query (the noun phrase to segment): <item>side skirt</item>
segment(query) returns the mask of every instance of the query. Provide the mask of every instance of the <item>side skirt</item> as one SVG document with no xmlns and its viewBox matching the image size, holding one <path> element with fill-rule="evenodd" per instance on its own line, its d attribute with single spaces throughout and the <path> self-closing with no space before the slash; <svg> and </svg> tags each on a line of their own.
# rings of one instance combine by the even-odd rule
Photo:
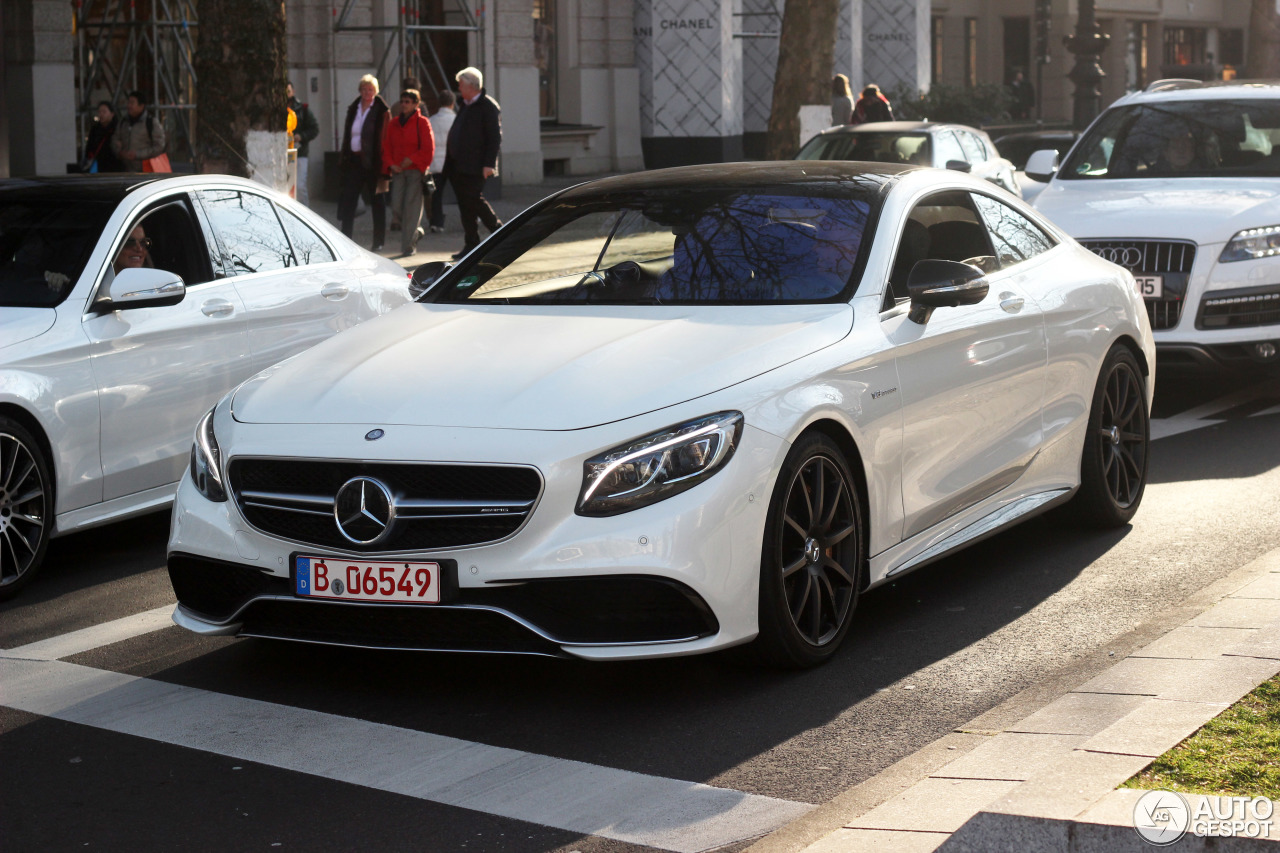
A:
<svg viewBox="0 0 1280 853">
<path fill-rule="evenodd" d="M 1003 503 L 988 513 L 937 539 L 938 531 L 928 531 L 871 559 L 871 588 L 935 561 L 948 554 L 978 542 L 1043 512 L 1067 502 L 1075 494 L 1076 488 L 1057 488 L 1025 495 Z"/>
</svg>

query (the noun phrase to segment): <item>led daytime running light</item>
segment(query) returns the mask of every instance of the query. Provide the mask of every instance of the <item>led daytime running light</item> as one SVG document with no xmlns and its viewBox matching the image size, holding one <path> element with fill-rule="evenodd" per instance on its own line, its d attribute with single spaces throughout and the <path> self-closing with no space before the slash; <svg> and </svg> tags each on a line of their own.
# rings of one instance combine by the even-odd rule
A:
<svg viewBox="0 0 1280 853">
<path fill-rule="evenodd" d="M 1273 225 L 1241 230 L 1234 235 L 1224 248 L 1219 258 L 1220 262 L 1231 262 L 1280 256 L 1280 225 Z"/>
</svg>

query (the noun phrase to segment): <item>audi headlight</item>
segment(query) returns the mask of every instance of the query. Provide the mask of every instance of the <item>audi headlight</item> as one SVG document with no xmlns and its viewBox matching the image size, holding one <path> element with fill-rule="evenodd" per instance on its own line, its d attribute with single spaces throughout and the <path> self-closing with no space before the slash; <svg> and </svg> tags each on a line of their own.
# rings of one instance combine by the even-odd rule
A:
<svg viewBox="0 0 1280 853">
<path fill-rule="evenodd" d="M 221 453 L 214 434 L 213 423 L 214 410 L 210 410 L 199 422 L 196 428 L 190 462 L 190 471 L 193 482 L 198 491 L 209 500 L 219 502 L 227 500 L 223 480 Z"/>
<path fill-rule="evenodd" d="M 722 412 L 676 425 L 643 437 L 589 459 L 584 464 L 584 481 L 576 512 L 586 516 L 609 516 L 641 508 L 684 491 L 711 477 L 727 463 L 739 445 L 744 417 L 740 412 Z"/>
<path fill-rule="evenodd" d="M 1271 257 L 1280 255 L 1280 225 L 1268 226 L 1243 230 L 1235 234 L 1225 247 L 1219 258 L 1220 262 L 1230 262 Z"/>
</svg>

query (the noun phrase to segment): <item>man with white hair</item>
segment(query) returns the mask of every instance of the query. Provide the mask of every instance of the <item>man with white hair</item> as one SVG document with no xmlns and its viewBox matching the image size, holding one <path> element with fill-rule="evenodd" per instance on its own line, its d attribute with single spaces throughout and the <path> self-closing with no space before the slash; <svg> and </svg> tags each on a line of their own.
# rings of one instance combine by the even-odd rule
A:
<svg viewBox="0 0 1280 853">
<path fill-rule="evenodd" d="M 456 260 L 480 243 L 477 219 L 492 233 L 502 224 L 483 195 L 484 181 L 496 174 L 501 140 L 500 106 L 483 90 L 483 73 L 471 66 L 458 72 L 455 78 L 458 83 L 461 104 L 447 138 L 444 173 L 454 187 L 465 237 L 464 248 L 453 256 Z"/>
</svg>

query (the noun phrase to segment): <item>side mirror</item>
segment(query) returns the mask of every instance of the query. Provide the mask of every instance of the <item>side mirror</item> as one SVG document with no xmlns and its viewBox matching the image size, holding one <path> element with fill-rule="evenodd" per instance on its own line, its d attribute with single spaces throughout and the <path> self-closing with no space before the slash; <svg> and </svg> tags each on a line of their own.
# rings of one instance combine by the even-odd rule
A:
<svg viewBox="0 0 1280 853">
<path fill-rule="evenodd" d="M 443 261 L 434 261 L 418 266 L 411 276 L 409 291 L 411 298 L 416 300 L 430 288 L 452 265 Z"/>
<path fill-rule="evenodd" d="M 971 172 L 972 168 L 972 164 L 964 160 L 947 160 L 945 167 L 947 169 L 967 173 Z"/>
<path fill-rule="evenodd" d="M 1059 154 L 1057 150 L 1051 149 L 1044 149 L 1035 152 L 1030 156 L 1023 171 L 1030 179 L 1042 182 L 1048 182 L 1056 173 L 1059 167 Z"/>
<path fill-rule="evenodd" d="M 181 302 L 185 296 L 185 285 L 181 277 L 175 273 L 166 270 L 150 268 L 127 268 L 115 274 L 105 293 L 99 296 L 94 306 L 97 310 L 108 311 L 136 308 L 169 306 Z"/>
<path fill-rule="evenodd" d="M 986 297 L 989 287 L 982 270 L 970 264 L 943 260 L 928 259 L 917 262 L 909 274 L 908 283 L 911 305 L 908 319 L 920 325 L 927 323 L 934 309 L 944 307 L 955 307 L 979 303 Z"/>
</svg>

